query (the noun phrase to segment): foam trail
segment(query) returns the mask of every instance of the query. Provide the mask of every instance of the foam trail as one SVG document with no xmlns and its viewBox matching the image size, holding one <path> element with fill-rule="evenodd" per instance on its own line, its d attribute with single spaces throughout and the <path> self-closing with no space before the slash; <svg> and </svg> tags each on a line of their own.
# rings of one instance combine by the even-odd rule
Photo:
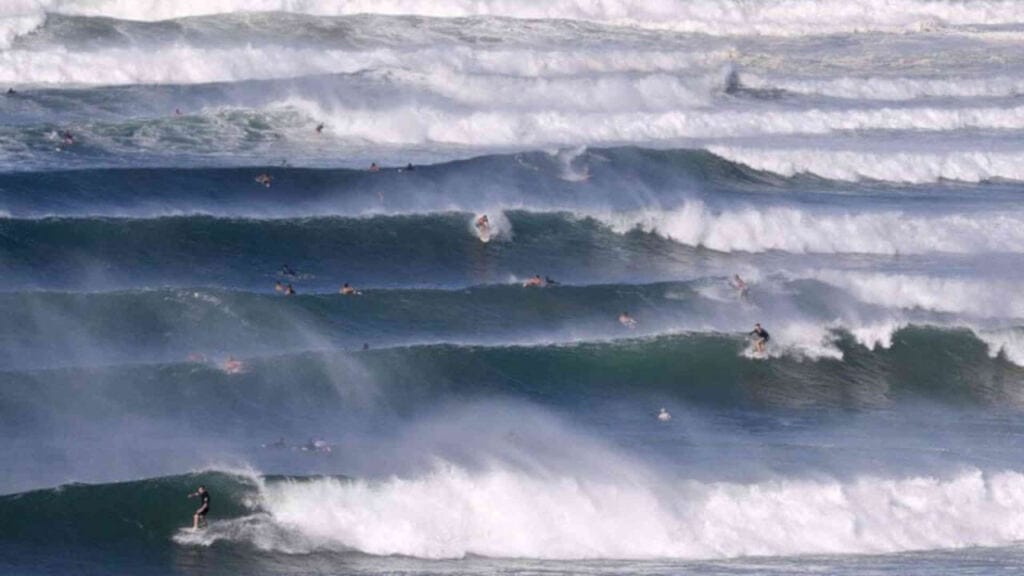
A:
<svg viewBox="0 0 1024 576">
<path fill-rule="evenodd" d="M 403 555 L 426 558 L 459 558 L 469 555 L 555 559 L 611 558 L 626 559 L 661 558 L 691 559 L 806 554 L 862 554 L 1009 544 L 1024 537 L 1024 476 L 1017 472 L 984 473 L 970 469 L 948 478 L 927 477 L 883 478 L 866 476 L 847 481 L 782 479 L 754 484 L 669 482 L 648 474 L 643 481 L 621 482 L 608 478 L 528 474 L 497 467 L 474 473 L 455 466 L 442 466 L 429 474 L 407 479 L 395 478 L 378 483 L 329 480 L 265 485 L 262 502 L 270 516 L 259 522 L 219 522 L 192 542 L 206 544 L 223 539 L 247 541 L 266 549 L 296 553 L 320 549 L 355 550 L 376 555 Z"/>
</svg>

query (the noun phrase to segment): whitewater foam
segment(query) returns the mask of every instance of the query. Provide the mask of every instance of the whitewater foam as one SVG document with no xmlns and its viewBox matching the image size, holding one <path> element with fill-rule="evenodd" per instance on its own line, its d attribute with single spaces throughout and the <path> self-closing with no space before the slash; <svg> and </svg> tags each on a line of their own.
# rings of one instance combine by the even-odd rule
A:
<svg viewBox="0 0 1024 576">
<path fill-rule="evenodd" d="M 268 483 L 262 489 L 265 517 L 214 523 L 196 544 L 210 544 L 221 539 L 242 539 L 264 549 L 302 552 L 320 549 L 355 550 L 374 555 L 404 555 L 426 558 L 459 558 L 469 555 L 563 559 L 719 558 L 758 555 L 879 553 L 1008 544 L 1024 537 L 1024 522 L 1019 513 L 1024 504 L 1024 475 L 1014 471 L 987 473 L 972 469 L 944 478 L 924 476 L 893 478 L 863 476 L 846 481 L 782 479 L 749 484 L 718 482 L 672 481 L 648 473 L 642 481 L 624 483 L 611 478 L 529 474 L 497 466 L 477 472 L 446 464 L 425 475 L 376 482 L 324 480 L 296 483 Z"/>
<path fill-rule="evenodd" d="M 918 184 L 949 180 L 968 182 L 979 182 L 997 179 L 1024 180 L 1024 151 L 959 150 L 926 152 L 898 150 L 883 152 L 851 150 L 834 150 L 823 148 L 787 149 L 773 149 L 733 146 L 713 145 L 708 147 L 709 151 L 727 160 L 739 163 L 755 169 L 789 177 L 799 174 L 811 174 L 828 179 L 849 181 L 872 180 Z"/>
<path fill-rule="evenodd" d="M 1020 225 L 1020 217 L 1005 212 L 989 214 L 913 214 L 896 211 L 872 212 L 821 212 L 789 207 L 739 207 L 715 211 L 701 201 L 690 201 L 675 210 L 609 213 L 594 216 L 617 232 L 625 233 L 638 228 L 690 246 L 698 246 L 725 252 L 761 252 L 777 250 L 793 253 L 847 253 L 880 254 L 1014 252 L 1024 249 L 1024 229 Z"/>
</svg>

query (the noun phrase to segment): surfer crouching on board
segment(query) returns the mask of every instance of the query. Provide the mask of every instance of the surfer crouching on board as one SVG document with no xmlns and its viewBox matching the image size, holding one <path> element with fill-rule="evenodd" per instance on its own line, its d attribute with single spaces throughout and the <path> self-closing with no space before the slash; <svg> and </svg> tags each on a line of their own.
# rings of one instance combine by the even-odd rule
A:
<svg viewBox="0 0 1024 576">
<path fill-rule="evenodd" d="M 201 505 L 194 514 L 193 518 L 194 522 L 193 526 L 193 530 L 198 530 L 200 523 L 206 526 L 206 515 L 208 514 L 210 507 L 210 496 L 204 485 L 200 485 L 196 492 L 189 494 L 187 498 L 199 497 L 201 500 Z"/>
<path fill-rule="evenodd" d="M 766 350 L 766 345 L 770 338 L 769 334 L 759 323 L 755 323 L 755 329 L 748 334 L 755 337 L 754 350 L 760 354 L 764 354 Z"/>
</svg>

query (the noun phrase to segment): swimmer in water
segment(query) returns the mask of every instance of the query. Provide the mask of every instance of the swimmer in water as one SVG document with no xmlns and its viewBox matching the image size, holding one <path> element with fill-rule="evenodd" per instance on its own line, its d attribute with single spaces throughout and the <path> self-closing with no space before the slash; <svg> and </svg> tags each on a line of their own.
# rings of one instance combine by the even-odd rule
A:
<svg viewBox="0 0 1024 576">
<path fill-rule="evenodd" d="M 379 172 L 380 170 L 380 166 L 378 166 L 376 162 L 372 162 L 368 170 L 370 172 Z"/>
<path fill-rule="evenodd" d="M 255 178 L 256 182 L 263 185 L 268 188 L 270 187 L 273 177 L 266 173 L 262 173 Z"/>
<path fill-rule="evenodd" d="M 194 514 L 193 519 L 193 531 L 198 530 L 201 523 L 204 527 L 206 524 L 206 517 L 210 509 L 210 494 L 203 485 L 199 485 L 197 491 L 188 495 L 189 499 L 196 497 L 200 498 L 201 505 Z"/>
<path fill-rule="evenodd" d="M 534 276 L 523 283 L 523 287 L 544 287 L 544 281 L 539 274 Z"/>
<path fill-rule="evenodd" d="M 618 320 L 621 325 L 631 330 L 636 328 L 637 324 L 636 320 L 630 316 L 627 312 L 624 311 L 619 315 Z"/>
<path fill-rule="evenodd" d="M 754 345 L 755 351 L 760 354 L 764 354 L 766 350 L 766 346 L 770 338 L 769 333 L 758 323 L 756 323 L 754 330 L 748 333 L 756 338 Z"/>
<path fill-rule="evenodd" d="M 342 287 L 340 288 L 339 293 L 343 295 L 356 295 L 361 294 L 357 290 L 348 283 L 344 283 Z"/>
</svg>

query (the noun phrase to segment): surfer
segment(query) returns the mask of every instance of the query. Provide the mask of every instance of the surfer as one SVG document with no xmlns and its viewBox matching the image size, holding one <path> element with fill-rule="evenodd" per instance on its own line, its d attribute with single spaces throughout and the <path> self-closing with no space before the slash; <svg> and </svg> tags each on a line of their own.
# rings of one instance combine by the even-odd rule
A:
<svg viewBox="0 0 1024 576">
<path fill-rule="evenodd" d="M 296 292 L 291 283 L 288 283 L 285 287 L 285 292 L 284 292 L 286 296 L 292 296 L 296 295 Z"/>
<path fill-rule="evenodd" d="M 523 283 L 523 287 L 544 287 L 544 281 L 539 274 L 534 276 Z"/>
<path fill-rule="evenodd" d="M 545 275 L 544 279 L 545 283 L 545 285 L 549 286 L 558 284 L 558 282 L 553 279 L 549 276 Z"/>
<path fill-rule="evenodd" d="M 18 93 L 12 88 L 9 88 L 6 94 L 10 96 L 10 95 L 14 95 Z"/>
<path fill-rule="evenodd" d="M 284 284 L 279 281 L 277 281 L 274 288 L 275 292 L 279 293 L 283 293 L 285 292 L 285 288 Z"/>
<path fill-rule="evenodd" d="M 343 295 L 356 295 L 361 294 L 347 282 L 340 288 L 339 293 Z"/>
<path fill-rule="evenodd" d="M 490 223 L 487 214 L 483 214 L 477 218 L 474 224 L 480 238 L 489 237 L 490 233 Z"/>
<path fill-rule="evenodd" d="M 324 124 L 323 123 L 319 123 L 316 127 L 315 129 L 317 134 L 322 134 L 324 128 Z"/>
<path fill-rule="evenodd" d="M 255 178 L 256 182 L 263 185 L 268 188 L 271 186 L 272 178 L 273 177 L 266 173 L 262 173 Z"/>
<path fill-rule="evenodd" d="M 230 355 L 228 359 L 223 365 L 223 370 L 228 374 L 240 374 L 244 369 L 244 364 L 240 361 L 235 359 Z"/>
<path fill-rule="evenodd" d="M 739 296 L 742 300 L 746 301 L 748 296 L 749 286 L 742 279 L 738 274 L 735 274 L 733 278 L 730 282 L 731 287 L 738 291 Z"/>
<path fill-rule="evenodd" d="M 68 130 L 64 130 L 61 134 L 61 139 L 62 137 L 63 144 L 69 146 L 74 144 L 74 137 L 72 133 Z"/>
<path fill-rule="evenodd" d="M 756 323 L 754 330 L 748 333 L 756 338 L 754 345 L 755 351 L 760 354 L 764 354 L 766 350 L 766 346 L 770 338 L 769 333 L 758 323 Z"/>
<path fill-rule="evenodd" d="M 405 169 L 407 171 L 415 171 L 415 169 L 414 165 L 410 162 L 411 163 L 408 163 Z"/>
<path fill-rule="evenodd" d="M 379 172 L 381 168 L 380 167 L 376 162 L 372 162 L 368 170 L 370 172 Z"/>
<path fill-rule="evenodd" d="M 188 497 L 190 499 L 195 497 L 199 497 L 201 501 L 201 505 L 194 514 L 193 518 L 194 522 L 193 526 L 193 530 L 198 530 L 200 523 L 206 526 L 206 517 L 210 508 L 210 496 L 204 485 L 200 485 L 196 492 L 189 494 Z"/>
<path fill-rule="evenodd" d="M 627 312 L 624 311 L 619 315 L 618 320 L 621 325 L 631 330 L 636 328 L 637 324 L 636 320 L 630 316 Z"/>
</svg>

